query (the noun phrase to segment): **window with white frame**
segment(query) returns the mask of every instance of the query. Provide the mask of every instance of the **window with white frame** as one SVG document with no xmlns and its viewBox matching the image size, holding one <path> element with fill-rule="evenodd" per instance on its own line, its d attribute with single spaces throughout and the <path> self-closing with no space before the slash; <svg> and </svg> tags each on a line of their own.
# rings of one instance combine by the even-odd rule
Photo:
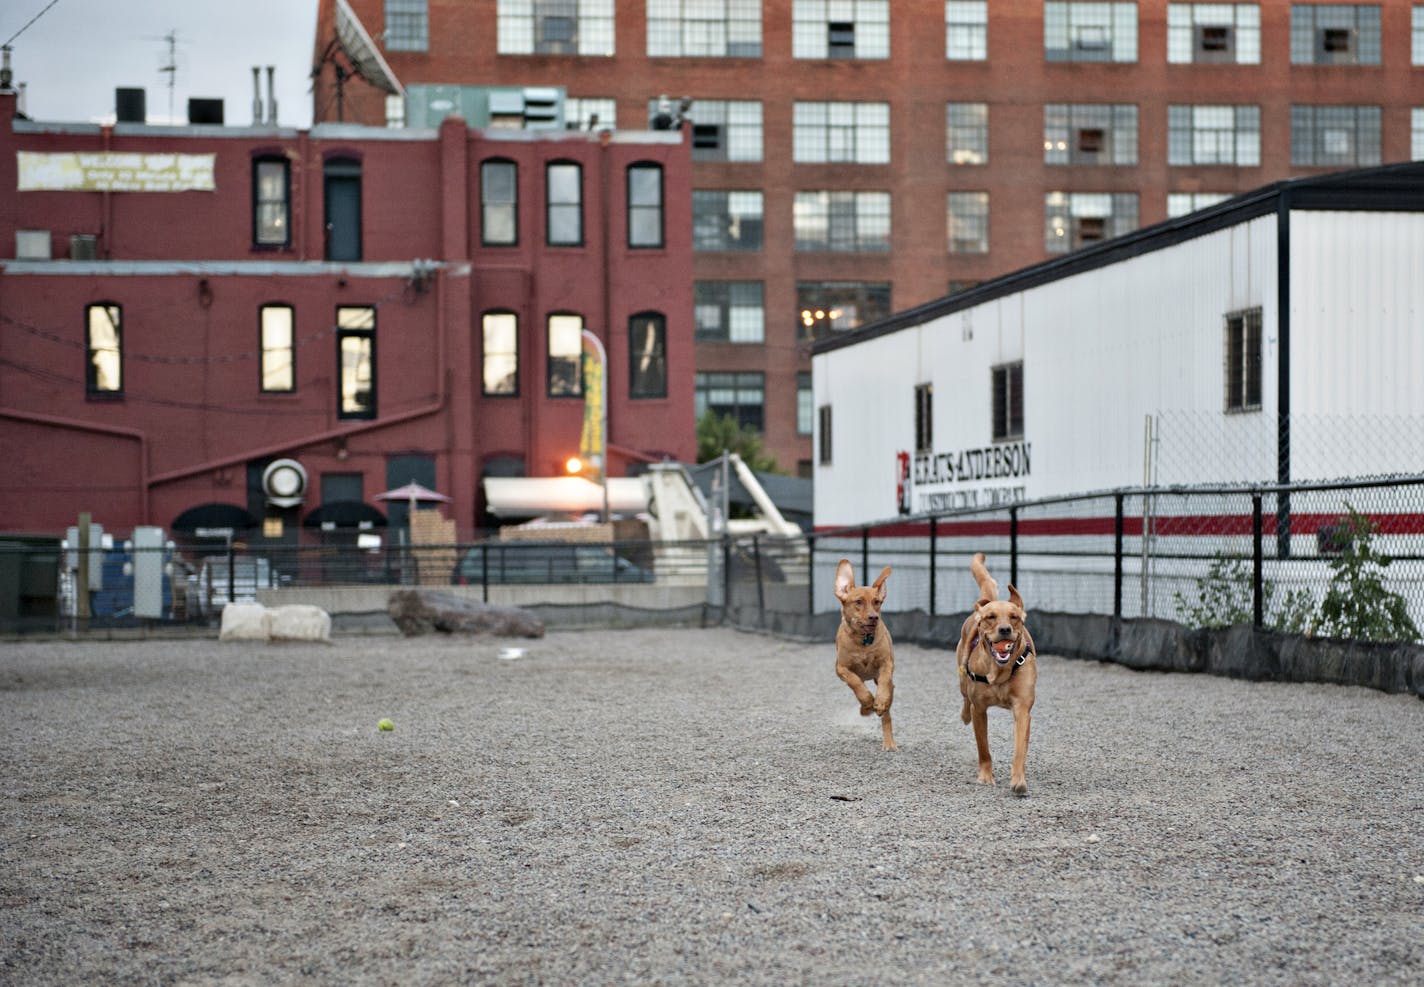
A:
<svg viewBox="0 0 1424 987">
<path fill-rule="evenodd" d="M 799 252 L 860 252 L 881 253 L 890 251 L 891 215 L 891 194 L 883 191 L 839 191 L 821 190 L 796 192 L 793 206 L 795 250 Z"/>
<path fill-rule="evenodd" d="M 1023 361 L 991 367 L 992 419 L 992 439 L 997 442 L 1022 438 L 1024 433 L 1023 389 Z"/>
<path fill-rule="evenodd" d="M 686 112 L 692 126 L 692 159 L 696 161 L 761 161 L 763 150 L 763 119 L 762 102 L 753 100 L 708 100 L 694 99 Z M 658 99 L 651 99 L 648 105 L 649 125 L 658 111 Z"/>
<path fill-rule="evenodd" d="M 762 54 L 761 0 L 647 0 L 647 54 L 651 57 L 734 57 L 759 58 Z"/>
<path fill-rule="evenodd" d="M 814 430 L 814 397 L 811 374 L 807 372 L 797 372 L 797 434 L 805 436 L 812 435 Z"/>
<path fill-rule="evenodd" d="M 1131 63 L 1137 61 L 1137 4 L 1132 2 L 1044 2 L 1045 58 L 1050 61 Z"/>
<path fill-rule="evenodd" d="M 798 102 L 793 107 L 793 160 L 798 163 L 849 163 L 872 164 L 888 163 L 890 159 L 890 107 L 888 103 L 874 102 Z"/>
<path fill-rule="evenodd" d="M 482 393 L 486 396 L 515 396 L 519 395 L 518 378 L 518 316 L 511 312 L 489 312 L 482 316 Z"/>
<path fill-rule="evenodd" d="M 1045 197 L 1046 228 L 1045 249 L 1051 253 L 1064 253 L 1129 232 L 1137 228 L 1139 215 L 1138 196 L 1134 193 L 1114 193 L 1050 192 Z"/>
<path fill-rule="evenodd" d="M 951 60 L 983 61 L 987 59 L 987 2 L 983 0 L 946 0 L 945 7 L 946 42 L 946 59 Z"/>
<path fill-rule="evenodd" d="M 376 387 L 376 308 L 372 306 L 339 306 L 336 311 L 339 376 L 338 419 L 374 419 L 377 414 Z"/>
<path fill-rule="evenodd" d="M 694 380 L 694 413 L 699 420 L 708 411 L 719 417 L 730 417 L 740 425 L 760 431 L 764 428 L 765 376 L 762 372 L 696 372 Z"/>
<path fill-rule="evenodd" d="M 1261 159 L 1260 108 L 1256 106 L 1204 105 L 1169 105 L 1168 110 L 1168 165 L 1215 165 L 1260 166 Z"/>
<path fill-rule="evenodd" d="M 699 342 L 724 342 L 742 344 L 759 344 L 765 341 L 765 326 L 764 284 L 760 281 L 694 281 L 695 340 Z"/>
<path fill-rule="evenodd" d="M 272 393 L 290 392 L 295 389 L 294 357 L 295 351 L 294 324 L 294 309 L 290 304 L 265 304 L 259 307 L 260 363 L 260 391 Z"/>
<path fill-rule="evenodd" d="M 1412 9 L 1411 56 L 1411 64 L 1417 66 L 1424 65 L 1424 4 L 1415 4 Z"/>
<path fill-rule="evenodd" d="M 1138 127 L 1138 107 L 1130 104 L 1047 104 L 1044 108 L 1044 159 L 1046 164 L 1091 165 L 1135 165 L 1137 161 Z"/>
<path fill-rule="evenodd" d="M 948 193 L 947 206 L 948 250 L 950 254 L 978 254 L 987 253 L 989 249 L 989 193 L 982 191 Z"/>
<path fill-rule="evenodd" d="M 1260 5 L 1256 3 L 1169 3 L 1167 14 L 1167 62 L 1174 64 L 1259 64 L 1261 51 Z"/>
<path fill-rule="evenodd" d="M 796 285 L 799 333 L 804 338 L 821 339 L 835 332 L 848 331 L 889 316 L 891 312 L 891 284 L 886 282 L 827 281 L 798 281 Z"/>
<path fill-rule="evenodd" d="M 989 150 L 988 135 L 988 103 L 946 103 L 946 154 L 948 163 L 959 165 L 987 163 Z"/>
<path fill-rule="evenodd" d="M 723 252 L 760 251 L 763 245 L 763 193 L 758 190 L 694 190 L 692 194 L 693 228 L 692 233 L 694 252 Z"/>
<path fill-rule="evenodd" d="M 1167 214 L 1169 218 L 1177 218 L 1226 200 L 1232 197 L 1229 193 L 1218 193 L 1197 192 L 1193 193 L 1169 193 L 1167 197 Z"/>
<path fill-rule="evenodd" d="M 264 157 L 253 160 L 253 244 L 260 247 L 284 247 L 290 245 L 290 162 L 284 157 Z"/>
<path fill-rule="evenodd" d="M 1411 108 L 1411 160 L 1419 161 L 1424 160 L 1424 107 Z"/>
<path fill-rule="evenodd" d="M 1252 309 L 1226 315 L 1225 362 L 1225 407 L 1228 412 L 1261 410 L 1262 401 L 1262 309 Z"/>
<path fill-rule="evenodd" d="M 1377 106 L 1293 105 L 1291 109 L 1291 164 L 1305 166 L 1359 166 L 1378 165 L 1381 160 L 1381 108 Z"/>
<path fill-rule="evenodd" d="M 385 49 L 393 51 L 428 51 L 428 0 L 384 0 L 385 28 L 383 42 Z"/>
<path fill-rule="evenodd" d="M 518 176 L 516 163 L 508 160 L 488 160 L 481 163 L 480 171 L 481 223 L 480 230 L 481 244 L 485 246 L 512 246 L 518 243 Z"/>
<path fill-rule="evenodd" d="M 570 162 L 551 162 L 546 165 L 546 240 L 550 246 L 581 246 L 583 241 L 581 165 Z"/>
<path fill-rule="evenodd" d="M 799 59 L 864 59 L 881 60 L 890 58 L 889 0 L 793 0 L 793 57 Z"/>
<path fill-rule="evenodd" d="M 566 97 L 564 105 L 566 128 L 578 130 L 617 130 L 616 111 L 616 99 L 609 97 Z"/>
<path fill-rule="evenodd" d="M 614 0 L 497 0 L 497 54 L 534 54 L 596 56 L 611 56 L 615 55 Z"/>
<path fill-rule="evenodd" d="M 644 162 L 628 166 L 627 172 L 627 243 L 630 248 L 661 248 L 664 244 L 663 177 L 662 165 Z"/>
<path fill-rule="evenodd" d="M 1377 65 L 1381 63 L 1382 46 L 1380 5 L 1364 4 L 1291 4 L 1291 64 L 1340 65 L 1364 64 Z"/>
</svg>

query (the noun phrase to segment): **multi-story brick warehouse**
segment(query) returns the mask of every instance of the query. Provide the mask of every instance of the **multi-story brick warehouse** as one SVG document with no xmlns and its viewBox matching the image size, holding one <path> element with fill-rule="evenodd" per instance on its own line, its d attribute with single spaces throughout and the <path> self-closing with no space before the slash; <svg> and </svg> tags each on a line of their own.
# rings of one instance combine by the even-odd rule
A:
<svg viewBox="0 0 1424 987">
<path fill-rule="evenodd" d="M 0 246 L 0 391 L 0 529 L 60 533 L 86 510 L 113 532 L 144 524 L 168 527 L 191 509 L 226 504 L 258 530 L 250 543 L 294 543 L 343 501 L 378 509 L 372 495 L 414 480 L 447 496 L 461 539 L 480 525 L 482 475 L 553 476 L 579 447 L 585 404 L 579 354 L 590 331 L 608 353 L 609 475 L 623 476 L 645 460 L 693 458 L 689 145 L 679 132 L 482 134 L 451 118 L 434 131 L 393 131 L 346 124 L 291 128 L 56 124 L 17 119 L 15 92 L 0 92 Z M 399 523 L 408 505 L 395 501 L 389 519 Z"/>
<path fill-rule="evenodd" d="M 1282 178 L 1424 156 L 1424 3 L 1318 3 L 1032 2 L 843 0 L 498 0 L 349 0 L 349 7 L 379 41 L 393 73 L 415 96 L 422 85 L 562 86 L 575 123 L 645 128 L 661 96 L 686 99 L 694 131 L 693 208 L 697 319 L 697 401 L 760 425 L 783 468 L 810 469 L 809 336 L 852 328 L 1091 241 L 1131 230 Z M 386 93 L 348 81 L 340 107 L 346 118 L 377 124 L 387 117 Z M 333 69 L 324 65 L 315 88 L 315 119 L 336 119 Z M 317 52 L 331 41 L 336 0 L 321 0 Z"/>
</svg>

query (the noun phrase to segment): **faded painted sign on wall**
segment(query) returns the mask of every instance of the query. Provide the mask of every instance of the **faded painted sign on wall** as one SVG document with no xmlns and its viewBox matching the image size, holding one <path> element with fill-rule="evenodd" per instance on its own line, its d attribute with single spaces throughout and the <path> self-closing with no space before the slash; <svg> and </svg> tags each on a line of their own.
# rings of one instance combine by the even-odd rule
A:
<svg viewBox="0 0 1424 987">
<path fill-rule="evenodd" d="M 106 152 L 89 153 L 83 152 L 46 153 L 19 151 L 18 156 L 18 191 L 123 191 L 144 192 L 215 191 L 214 169 L 215 154 L 153 154 Z"/>
</svg>

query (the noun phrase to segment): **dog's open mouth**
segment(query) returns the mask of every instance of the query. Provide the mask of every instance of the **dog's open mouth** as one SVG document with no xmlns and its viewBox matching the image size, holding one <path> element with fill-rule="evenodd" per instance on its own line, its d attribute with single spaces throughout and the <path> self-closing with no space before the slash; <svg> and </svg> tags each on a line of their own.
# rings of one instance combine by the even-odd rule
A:
<svg viewBox="0 0 1424 987">
<path fill-rule="evenodd" d="M 1013 648 L 1014 643 L 1012 639 L 990 643 L 997 665 L 1004 666 L 1009 662 Z"/>
</svg>

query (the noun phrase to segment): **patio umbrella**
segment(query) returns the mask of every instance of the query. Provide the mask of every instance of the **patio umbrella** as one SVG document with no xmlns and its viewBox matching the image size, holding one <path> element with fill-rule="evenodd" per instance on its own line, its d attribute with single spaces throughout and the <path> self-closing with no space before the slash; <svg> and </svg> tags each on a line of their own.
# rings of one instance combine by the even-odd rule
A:
<svg viewBox="0 0 1424 987">
<path fill-rule="evenodd" d="M 408 501 L 409 511 L 413 513 L 418 502 L 450 502 L 452 498 L 430 489 L 412 480 L 405 485 L 382 492 L 373 496 L 374 501 L 393 501 L 404 500 Z"/>
</svg>

